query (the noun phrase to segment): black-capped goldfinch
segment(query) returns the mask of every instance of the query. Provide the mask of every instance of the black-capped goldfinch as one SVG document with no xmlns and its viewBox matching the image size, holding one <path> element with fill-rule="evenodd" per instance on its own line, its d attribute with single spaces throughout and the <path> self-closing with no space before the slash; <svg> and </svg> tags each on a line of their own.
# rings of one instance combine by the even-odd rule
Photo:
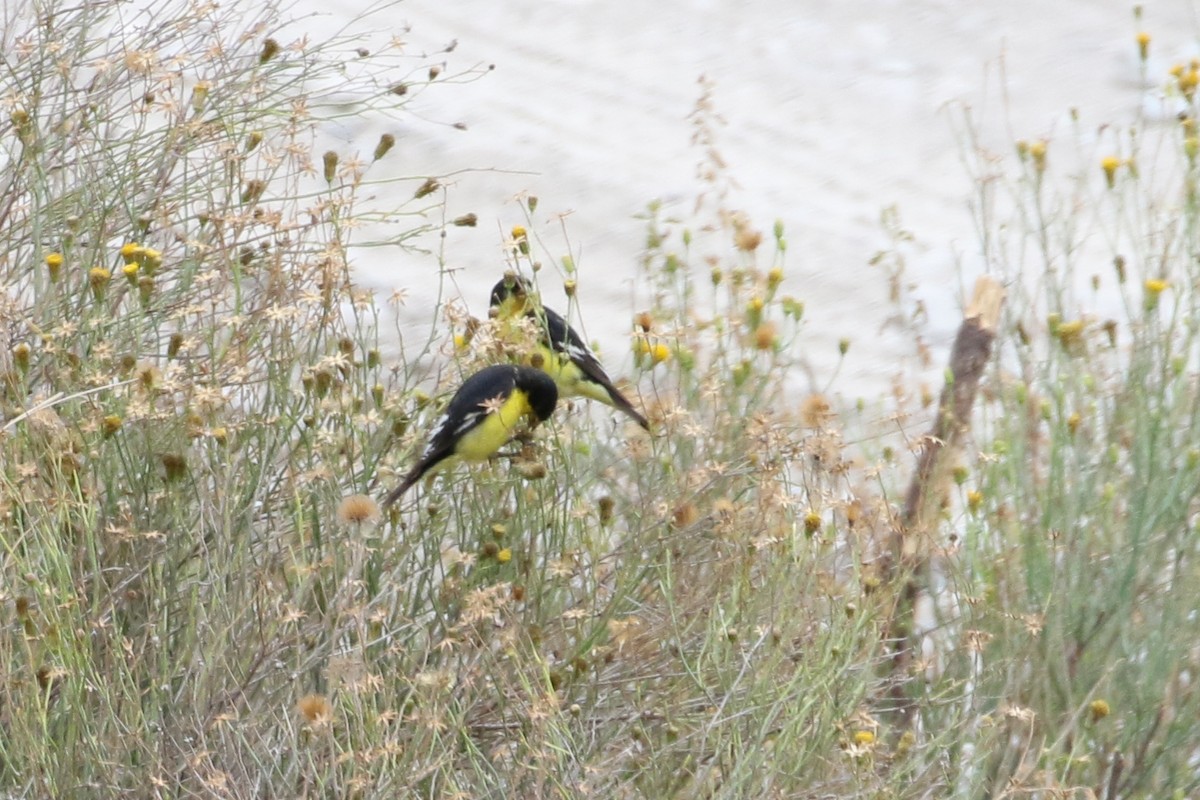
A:
<svg viewBox="0 0 1200 800">
<path fill-rule="evenodd" d="M 429 441 L 416 464 L 408 472 L 399 486 L 386 497 L 383 504 L 386 508 L 397 500 L 432 468 L 451 457 L 469 461 L 482 461 L 492 456 L 513 437 L 519 424 L 527 417 L 532 428 L 549 418 L 557 405 L 558 391 L 554 381 L 543 371 L 530 367 L 507 364 L 486 367 L 467 378 L 451 399 L 445 411 L 433 428 Z"/>
<path fill-rule="evenodd" d="M 648 431 L 649 423 L 618 390 L 593 352 L 563 317 L 551 309 L 542 306 L 524 279 L 510 273 L 493 287 L 490 300 L 491 316 L 500 320 L 516 319 L 523 316 L 534 320 L 539 329 L 539 343 L 540 367 L 553 378 L 562 396 L 581 396 L 600 401 L 625 413 Z"/>
</svg>

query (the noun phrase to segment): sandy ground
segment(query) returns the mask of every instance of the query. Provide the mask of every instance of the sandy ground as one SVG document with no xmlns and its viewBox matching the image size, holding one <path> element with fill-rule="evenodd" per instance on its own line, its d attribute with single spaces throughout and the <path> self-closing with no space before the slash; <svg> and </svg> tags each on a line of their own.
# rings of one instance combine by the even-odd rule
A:
<svg viewBox="0 0 1200 800">
<path fill-rule="evenodd" d="M 893 206 L 915 239 L 905 250 L 911 292 L 904 305 L 920 299 L 930 312 L 926 332 L 939 371 L 962 308 L 960 277 L 985 271 L 967 205 L 972 187 L 960 160 L 963 111 L 969 108 L 985 145 L 1010 153 L 1014 139 L 1069 139 L 1068 109 L 1077 108 L 1084 139 L 1104 136 L 1103 125 L 1162 124 L 1156 88 L 1170 63 L 1196 54 L 1197 13 L 1188 0 L 1146 4 L 1142 23 L 1135 22 L 1131 5 L 1109 0 L 988 0 L 966 3 L 954 0 L 658 0 L 407 0 L 371 23 L 403 34 L 410 52 L 434 54 L 454 40 L 454 52 L 434 57 L 451 73 L 490 63 L 496 68 L 477 82 L 433 88 L 414 98 L 401 124 L 364 119 L 335 132 L 345 143 L 369 153 L 382 129 L 397 133 L 395 163 L 416 174 L 459 173 L 449 184 L 449 215 L 476 213 L 478 228 L 450 228 L 444 242 L 446 263 L 456 270 L 453 288 L 476 314 L 485 313 L 487 289 L 502 271 L 502 232 L 524 220 L 513 199 L 526 191 L 540 198 L 533 226 L 556 256 L 571 251 L 579 268 L 582 323 L 617 373 L 630 367 L 626 337 L 631 316 L 649 297 L 636 278 L 645 224 L 634 217 L 656 198 L 675 214 L 690 212 L 700 185 L 695 170 L 704 153 L 689 144 L 700 75 L 713 81 L 715 108 L 726 121 L 716 143 L 739 187 L 726 201 L 767 230 L 781 218 L 789 238 L 785 290 L 806 301 L 804 344 L 812 372 L 803 379 L 821 387 L 836 365 L 838 340 L 853 341 L 838 383 L 845 391 L 876 397 L 901 367 L 914 364 L 911 336 L 884 324 L 898 309 L 889 302 L 885 277 L 867 262 L 889 242 L 879 221 L 882 209 Z M 411 300 L 400 312 L 401 330 L 427 330 L 436 289 L 437 257 L 377 249 L 355 257 L 360 280 L 382 292 L 404 287 Z M 1134 39 L 1139 28 L 1154 35 L 1145 82 Z M 339 22 L 364 10 L 365 0 L 345 0 L 331 18 Z M 569 244 L 558 224 L 565 211 Z M 563 296 L 551 280 L 550 301 Z"/>
</svg>

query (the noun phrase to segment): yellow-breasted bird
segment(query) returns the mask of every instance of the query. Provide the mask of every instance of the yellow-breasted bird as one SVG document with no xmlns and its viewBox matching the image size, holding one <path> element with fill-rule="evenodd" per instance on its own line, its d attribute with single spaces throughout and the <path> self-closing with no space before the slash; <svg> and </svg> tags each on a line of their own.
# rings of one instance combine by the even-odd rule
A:
<svg viewBox="0 0 1200 800">
<path fill-rule="evenodd" d="M 405 476 L 400 485 L 387 496 L 383 503 L 384 507 L 390 506 L 431 469 L 451 457 L 469 461 L 483 461 L 493 455 L 511 439 L 522 420 L 528 418 L 532 428 L 549 418 L 557 405 L 558 391 L 554 382 L 545 372 L 531 367 L 507 364 L 486 367 L 467 378 L 453 396 L 445 411 L 433 428 L 429 440 L 418 461 Z"/>
<path fill-rule="evenodd" d="M 535 321 L 539 331 L 538 347 L 541 358 L 541 368 L 553 378 L 562 396 L 581 396 L 600 401 L 627 414 L 643 428 L 649 430 L 649 423 L 618 390 L 593 352 L 561 315 L 541 304 L 524 279 L 510 273 L 493 287 L 490 300 L 491 315 L 500 320 L 514 319 L 524 316 Z"/>
</svg>

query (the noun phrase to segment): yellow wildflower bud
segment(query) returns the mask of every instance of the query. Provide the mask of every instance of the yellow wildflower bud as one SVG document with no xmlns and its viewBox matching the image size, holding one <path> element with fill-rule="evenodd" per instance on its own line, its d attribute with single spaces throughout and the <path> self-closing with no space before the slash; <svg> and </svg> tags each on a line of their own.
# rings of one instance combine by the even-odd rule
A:
<svg viewBox="0 0 1200 800">
<path fill-rule="evenodd" d="M 142 253 L 142 247 L 133 241 L 121 246 L 120 253 L 125 264 L 129 264 L 138 260 Z"/>
<path fill-rule="evenodd" d="M 122 273 L 131 285 L 136 285 L 140 268 L 139 264 L 135 262 L 131 263 L 126 263 L 122 269 Z"/>
<path fill-rule="evenodd" d="M 139 298 L 142 305 L 147 306 L 150 302 L 152 298 L 155 286 L 154 278 L 149 276 L 142 276 L 138 281 Z"/>
<path fill-rule="evenodd" d="M 1081 339 L 1085 326 L 1083 320 L 1075 320 L 1068 322 L 1059 322 L 1056 328 L 1052 326 L 1052 332 L 1064 346 L 1068 346 L 1078 344 Z"/>
<path fill-rule="evenodd" d="M 101 422 L 101 431 L 104 438 L 108 438 L 116 434 L 122 426 L 123 422 L 121 417 L 114 414 L 104 416 Z"/>
<path fill-rule="evenodd" d="M 149 275 L 153 275 L 162 264 L 162 253 L 156 249 L 144 247 L 141 253 L 139 262 L 144 269 Z"/>
<path fill-rule="evenodd" d="M 1181 73 L 1177 79 L 1179 88 L 1186 98 L 1190 101 L 1195 92 L 1197 86 L 1200 81 L 1200 71 L 1193 67 Z"/>
<path fill-rule="evenodd" d="M 804 520 L 804 525 L 805 533 L 810 537 L 816 533 L 820 528 L 822 523 L 822 518 L 820 514 L 814 510 L 810 509 L 805 515 Z"/>
<path fill-rule="evenodd" d="M 873 732 L 866 730 L 855 731 L 852 737 L 854 744 L 863 747 L 868 747 L 874 744 L 876 740 L 875 734 Z"/>
<path fill-rule="evenodd" d="M 967 494 L 967 501 L 968 509 L 973 512 L 977 511 L 981 505 L 985 495 L 981 491 L 975 490 L 970 490 Z"/>
<path fill-rule="evenodd" d="M 13 361 L 16 367 L 23 373 L 28 371 L 30 363 L 31 348 L 28 343 L 22 342 L 12 348 Z"/>
<path fill-rule="evenodd" d="M 1151 37 L 1148 32 L 1142 31 L 1137 34 L 1136 38 L 1139 54 L 1139 58 L 1143 61 L 1147 61 Z"/>
<path fill-rule="evenodd" d="M 193 89 L 191 99 L 191 103 L 193 110 L 197 113 L 201 112 L 204 108 L 212 85 L 206 81 L 200 81 Z"/>
<path fill-rule="evenodd" d="M 1067 418 L 1067 426 L 1069 433 L 1073 436 L 1076 434 L 1081 424 L 1082 418 L 1080 412 L 1074 412 Z"/>
<path fill-rule="evenodd" d="M 1043 140 L 1038 140 L 1028 145 L 1028 152 L 1033 161 L 1035 169 L 1040 173 L 1045 171 L 1046 165 L 1047 143 Z"/>
<path fill-rule="evenodd" d="M 61 268 L 64 262 L 64 256 L 60 253 L 55 252 L 48 254 L 45 258 L 45 262 L 51 283 L 57 282 L 60 274 Z"/>
<path fill-rule="evenodd" d="M 98 266 L 92 268 L 89 272 L 89 282 L 93 295 L 96 300 L 101 300 L 104 296 L 106 288 L 111 278 L 111 274 L 109 270 Z"/>
<path fill-rule="evenodd" d="M 512 227 L 511 232 L 511 238 L 515 241 L 526 238 L 527 236 L 527 231 L 523 226 L 517 225 Z"/>
<path fill-rule="evenodd" d="M 1101 166 L 1104 173 L 1107 185 L 1110 189 L 1114 187 L 1115 183 L 1115 174 L 1120 164 L 1120 160 L 1116 157 L 1112 156 L 1106 156 L 1101 161 Z"/>
<path fill-rule="evenodd" d="M 1167 281 L 1160 279 L 1147 279 L 1144 283 L 1144 306 L 1145 310 L 1150 311 L 1157 307 L 1159 296 L 1169 285 Z"/>
<path fill-rule="evenodd" d="M 1091 715 L 1092 721 L 1096 722 L 1108 716 L 1112 712 L 1109 705 L 1104 699 L 1096 699 L 1090 703 L 1089 708 Z"/>
<path fill-rule="evenodd" d="M 497 552 L 496 557 L 497 562 L 501 564 L 509 563 L 512 559 L 512 552 L 511 548 L 502 548 Z"/>
<path fill-rule="evenodd" d="M 671 354 L 669 349 L 666 344 L 659 342 L 651 348 L 650 353 L 652 361 L 655 365 L 669 360 Z"/>
</svg>

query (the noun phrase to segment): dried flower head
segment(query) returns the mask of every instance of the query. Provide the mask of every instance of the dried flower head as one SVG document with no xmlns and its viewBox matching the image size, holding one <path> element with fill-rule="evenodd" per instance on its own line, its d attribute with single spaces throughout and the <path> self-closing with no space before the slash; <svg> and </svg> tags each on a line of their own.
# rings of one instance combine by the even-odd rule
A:
<svg viewBox="0 0 1200 800">
<path fill-rule="evenodd" d="M 395 138 L 393 134 L 387 133 L 382 134 L 373 154 L 373 159 L 377 161 L 385 156 L 395 144 Z"/>
<path fill-rule="evenodd" d="M 380 517 L 380 509 L 376 501 L 367 495 L 355 494 L 344 497 L 337 508 L 337 519 L 342 525 L 353 526 L 376 522 Z"/>
<path fill-rule="evenodd" d="M 320 727 L 328 724 L 332 720 L 333 708 L 331 703 L 324 695 L 316 694 L 310 694 L 301 698 L 297 703 L 297 710 L 306 722 L 312 725 Z"/>
</svg>

